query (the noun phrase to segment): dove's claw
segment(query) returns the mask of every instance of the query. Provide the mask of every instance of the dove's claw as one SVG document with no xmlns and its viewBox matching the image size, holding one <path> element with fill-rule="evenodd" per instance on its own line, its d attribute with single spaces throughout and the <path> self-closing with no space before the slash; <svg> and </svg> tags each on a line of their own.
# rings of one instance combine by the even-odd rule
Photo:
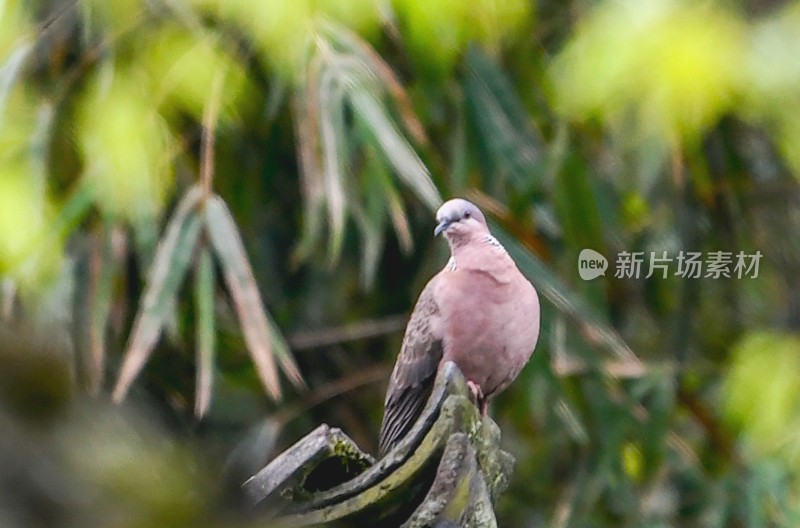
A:
<svg viewBox="0 0 800 528">
<path fill-rule="evenodd" d="M 471 380 L 468 380 L 467 383 L 469 389 L 476 404 L 480 408 L 481 416 L 485 416 L 487 411 L 487 403 L 480 385 L 476 383 Z"/>
</svg>

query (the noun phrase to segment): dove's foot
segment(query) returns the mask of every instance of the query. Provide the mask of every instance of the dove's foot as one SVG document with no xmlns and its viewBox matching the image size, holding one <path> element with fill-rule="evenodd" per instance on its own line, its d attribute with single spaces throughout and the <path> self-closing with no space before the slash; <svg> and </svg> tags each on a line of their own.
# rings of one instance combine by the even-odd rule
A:
<svg viewBox="0 0 800 528">
<path fill-rule="evenodd" d="M 468 379 L 467 385 L 471 393 L 476 404 L 480 410 L 481 416 L 485 416 L 487 411 L 487 403 L 480 385 Z"/>
</svg>

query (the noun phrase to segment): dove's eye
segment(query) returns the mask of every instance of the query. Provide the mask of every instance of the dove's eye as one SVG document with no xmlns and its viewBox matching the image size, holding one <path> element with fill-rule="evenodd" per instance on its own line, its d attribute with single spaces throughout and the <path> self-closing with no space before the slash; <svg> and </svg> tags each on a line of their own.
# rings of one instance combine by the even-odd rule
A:
<svg viewBox="0 0 800 528">
<path fill-rule="evenodd" d="M 471 217 L 471 213 L 468 211 L 467 210 L 464 214 L 464 218 L 468 218 L 467 219 Z"/>
</svg>

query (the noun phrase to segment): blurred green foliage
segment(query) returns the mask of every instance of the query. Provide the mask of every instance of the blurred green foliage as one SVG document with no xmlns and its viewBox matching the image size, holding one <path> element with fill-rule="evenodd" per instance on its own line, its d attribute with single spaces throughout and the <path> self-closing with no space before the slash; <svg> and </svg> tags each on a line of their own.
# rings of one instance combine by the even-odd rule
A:
<svg viewBox="0 0 800 528">
<path fill-rule="evenodd" d="M 596 9 L 563 52 L 556 66 L 557 89 L 564 112 L 575 116 L 598 115 L 608 122 L 621 121 L 619 133 L 629 133 L 631 125 L 636 136 L 656 135 L 674 142 L 686 136 L 695 138 L 733 107 L 738 89 L 746 80 L 748 64 L 740 59 L 745 52 L 744 29 L 740 21 L 717 4 L 670 1 L 642 2 L 604 3 Z M 635 120 L 624 120 L 631 113 Z"/>
<path fill-rule="evenodd" d="M 467 196 L 484 208 L 495 232 L 543 296 L 543 333 L 531 364 L 491 409 L 519 463 L 511 487 L 497 507 L 501 526 L 796 526 L 800 524 L 800 403 L 797 398 L 800 338 L 800 1 L 630 1 L 274 0 L 34 1 L 0 0 L 0 437 L 0 521 L 9 526 L 210 524 L 230 523 L 228 493 L 283 447 L 322 421 L 339 426 L 366 448 L 375 445 L 385 382 L 400 343 L 404 318 L 425 281 L 446 262 L 446 247 L 431 237 L 432 215 L 442 197 Z M 757 277 L 647 277 L 651 252 L 676 256 L 680 251 L 762 253 Z M 610 257 L 606 275 L 589 282 L 579 279 L 577 257 L 587 247 Z M 646 254 L 639 279 L 616 277 L 615 256 L 624 251 Z"/>
</svg>

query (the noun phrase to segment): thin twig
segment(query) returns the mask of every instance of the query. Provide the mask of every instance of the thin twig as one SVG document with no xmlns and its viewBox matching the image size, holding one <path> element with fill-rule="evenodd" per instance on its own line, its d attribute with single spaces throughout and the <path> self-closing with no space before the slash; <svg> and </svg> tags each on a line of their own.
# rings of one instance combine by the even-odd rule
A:
<svg viewBox="0 0 800 528">
<path fill-rule="evenodd" d="M 614 378 L 639 378 L 645 375 L 652 366 L 648 366 L 638 361 L 626 361 L 614 360 L 600 362 L 600 369 L 606 374 Z M 566 377 L 578 375 L 586 373 L 590 370 L 590 366 L 583 361 L 557 358 L 552 361 L 552 368 L 555 374 L 561 377 Z"/>
<path fill-rule="evenodd" d="M 705 431 L 710 443 L 713 447 L 715 452 L 720 453 L 726 458 L 730 460 L 736 460 L 738 455 L 735 450 L 734 441 L 719 421 L 712 411 L 697 395 L 685 387 L 679 386 L 676 394 L 678 402 L 681 406 L 688 410 L 695 419 Z"/>
<path fill-rule="evenodd" d="M 70 2 L 66 2 L 41 24 L 40 24 L 37 36 L 37 39 L 41 40 L 45 38 L 53 28 L 55 23 L 60 21 L 67 13 L 70 9 L 74 8 L 78 4 L 78 0 L 74 0 Z"/>
<path fill-rule="evenodd" d="M 671 167 L 673 183 L 678 190 L 682 189 L 684 185 L 685 177 L 684 171 L 683 152 L 678 141 L 674 141 L 671 150 Z"/>
<path fill-rule="evenodd" d="M 15 282 L 9 277 L 5 277 L 0 282 L 0 319 L 9 322 L 11 319 L 13 314 L 16 297 L 17 287 Z"/>
<path fill-rule="evenodd" d="M 308 394 L 302 401 L 282 409 L 277 416 L 280 423 L 288 423 L 298 416 L 305 414 L 312 408 L 360 387 L 387 380 L 390 373 L 390 367 L 384 364 L 378 364 L 364 369 L 358 370 L 348 376 L 340 378 L 323 386 Z"/>
<path fill-rule="evenodd" d="M 89 393 L 93 396 L 97 396 L 102 386 L 105 361 L 105 328 L 98 325 L 95 319 L 96 315 L 101 308 L 97 303 L 100 297 L 99 293 L 103 266 L 109 264 L 103 262 L 103 247 L 105 234 L 100 230 L 92 239 L 89 261 L 89 278 L 90 306 L 89 353 L 85 367 L 88 380 Z"/>
<path fill-rule="evenodd" d="M 325 329 L 298 331 L 288 336 L 287 341 L 292 349 L 299 350 L 317 348 L 345 342 L 372 338 L 401 331 L 405 326 L 408 316 L 404 314 L 399 314 L 382 319 L 361 321 L 347 325 Z"/>
<path fill-rule="evenodd" d="M 221 101 L 221 87 L 225 72 L 221 70 L 217 72 L 212 83 L 211 90 L 204 111 L 202 123 L 201 150 L 201 162 L 200 179 L 204 197 L 207 198 L 211 195 L 214 170 L 214 153 L 215 131 L 219 113 Z"/>
</svg>

